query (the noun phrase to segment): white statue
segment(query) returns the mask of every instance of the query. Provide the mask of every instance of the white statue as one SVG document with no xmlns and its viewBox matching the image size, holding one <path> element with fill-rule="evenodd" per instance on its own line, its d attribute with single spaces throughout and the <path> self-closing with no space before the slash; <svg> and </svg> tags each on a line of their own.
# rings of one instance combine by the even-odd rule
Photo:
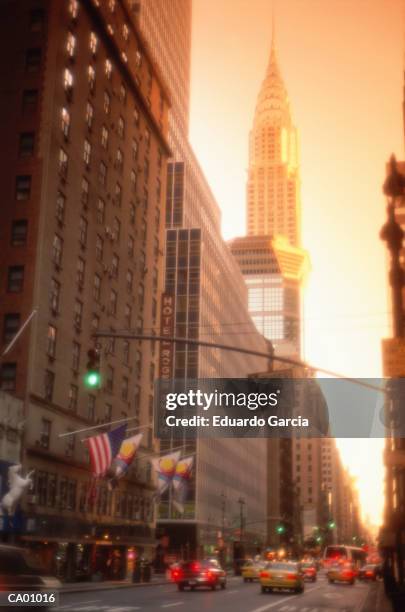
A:
<svg viewBox="0 0 405 612">
<path fill-rule="evenodd" d="M 0 516 L 4 508 L 10 516 L 13 515 L 17 504 L 25 491 L 32 486 L 32 479 L 31 477 L 35 470 L 30 471 L 25 477 L 21 476 L 20 474 L 22 467 L 20 463 L 9 467 L 8 472 L 8 477 L 9 491 L 5 494 L 0 503 Z"/>
</svg>

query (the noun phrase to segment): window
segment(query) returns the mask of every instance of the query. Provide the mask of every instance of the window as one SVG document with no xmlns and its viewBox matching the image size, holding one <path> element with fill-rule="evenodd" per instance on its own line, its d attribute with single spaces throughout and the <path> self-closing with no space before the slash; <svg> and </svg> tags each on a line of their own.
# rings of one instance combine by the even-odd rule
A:
<svg viewBox="0 0 405 612">
<path fill-rule="evenodd" d="M 107 114 L 111 113 L 110 112 L 111 106 L 111 102 L 109 93 L 106 90 L 104 93 L 103 105 L 104 111 Z"/>
<path fill-rule="evenodd" d="M 123 343 L 123 360 L 124 364 L 128 365 L 130 360 L 130 344 L 129 342 L 124 340 Z"/>
<path fill-rule="evenodd" d="M 121 226 L 120 222 L 117 217 L 114 217 L 113 226 L 113 228 L 114 240 L 118 242 L 120 238 L 120 232 Z"/>
<path fill-rule="evenodd" d="M 85 262 L 80 256 L 77 261 L 76 278 L 78 286 L 81 287 L 84 285 L 85 271 Z"/>
<path fill-rule="evenodd" d="M 91 326 L 92 331 L 97 331 L 99 328 L 99 321 L 100 321 L 99 317 L 95 314 L 93 313 L 92 317 Z"/>
<path fill-rule="evenodd" d="M 117 0 L 109 0 L 108 4 L 109 4 L 110 11 L 113 12 L 115 11 L 116 1 Z"/>
<path fill-rule="evenodd" d="M 110 294 L 110 306 L 109 313 L 115 316 L 117 311 L 117 293 L 115 290 L 111 289 Z"/>
<path fill-rule="evenodd" d="M 102 261 L 103 257 L 103 248 L 104 242 L 100 235 L 96 235 L 96 243 L 95 250 L 96 258 L 98 261 Z"/>
<path fill-rule="evenodd" d="M 106 372 L 106 390 L 111 393 L 113 392 L 114 382 L 114 370 L 112 366 L 107 365 Z M 106 414 L 106 418 L 111 421 L 111 416 L 112 410 L 111 413 L 107 416 Z"/>
<path fill-rule="evenodd" d="M 54 263 L 58 266 L 60 266 L 62 262 L 63 250 L 63 241 L 61 237 L 56 234 L 54 236 L 53 243 L 52 258 Z"/>
<path fill-rule="evenodd" d="M 96 404 L 96 400 L 95 396 L 91 395 L 88 396 L 87 411 L 87 417 L 89 421 L 94 421 L 96 412 L 95 413 Z"/>
<path fill-rule="evenodd" d="M 31 175 L 20 175 L 16 177 L 16 198 L 18 201 L 27 200 L 30 198 L 31 188 Z"/>
<path fill-rule="evenodd" d="M 65 196 L 59 191 L 57 195 L 56 204 L 56 217 L 59 223 L 63 223 L 64 219 L 65 211 Z"/>
<path fill-rule="evenodd" d="M 59 151 L 59 171 L 61 175 L 61 176 L 66 178 L 68 170 L 68 157 L 66 153 L 62 147 Z"/>
<path fill-rule="evenodd" d="M 68 409 L 76 412 L 77 411 L 78 399 L 78 389 L 77 385 L 71 384 L 69 388 L 68 405 Z"/>
<path fill-rule="evenodd" d="M 131 258 L 133 258 L 134 254 L 134 238 L 130 235 L 128 238 L 128 256 Z"/>
<path fill-rule="evenodd" d="M 20 134 L 19 143 L 19 157 L 29 157 L 33 155 L 34 151 L 34 132 L 25 132 Z"/>
<path fill-rule="evenodd" d="M 76 373 L 79 369 L 80 363 L 80 344 L 76 342 L 73 342 L 72 349 L 72 368 Z"/>
<path fill-rule="evenodd" d="M 39 71 L 41 63 L 41 48 L 34 48 L 26 50 L 25 62 L 25 66 L 26 72 L 30 73 L 34 73 Z"/>
<path fill-rule="evenodd" d="M 122 188 L 120 184 L 120 183 L 117 182 L 115 185 L 114 203 L 118 206 L 120 207 L 122 203 Z"/>
<path fill-rule="evenodd" d="M 97 221 L 98 223 L 103 224 L 105 219 L 105 202 L 100 198 L 98 198 L 97 205 Z"/>
<path fill-rule="evenodd" d="M 24 266 L 12 266 L 8 268 L 8 272 L 7 287 L 8 292 L 20 292 L 23 290 L 24 276 Z"/>
<path fill-rule="evenodd" d="M 125 41 L 127 41 L 129 36 L 129 30 L 127 25 L 125 23 L 122 28 L 122 34 Z"/>
<path fill-rule="evenodd" d="M 101 131 L 101 144 L 103 148 L 107 150 L 108 147 L 109 135 L 108 129 L 103 125 Z"/>
<path fill-rule="evenodd" d="M 136 66 L 138 69 L 141 65 L 142 60 L 142 56 L 139 50 L 137 50 L 135 56 L 135 60 Z"/>
<path fill-rule="evenodd" d="M 89 65 L 88 68 L 88 78 L 89 88 L 91 92 L 94 92 L 95 86 L 95 77 L 96 79 L 95 70 L 93 67 L 94 66 Z"/>
<path fill-rule="evenodd" d="M 127 377 L 123 377 L 122 380 L 122 384 L 121 395 L 122 399 L 126 401 L 128 398 L 129 381 Z"/>
<path fill-rule="evenodd" d="M 133 192 L 136 192 L 136 188 L 137 176 L 136 172 L 133 170 L 131 170 L 130 176 L 131 188 Z"/>
<path fill-rule="evenodd" d="M 37 109 L 38 101 L 38 90 L 35 89 L 23 90 L 23 112 L 26 113 L 33 112 Z"/>
<path fill-rule="evenodd" d="M 68 138 L 70 126 L 70 115 L 69 111 L 65 108 L 61 108 L 61 129 L 63 134 L 65 138 Z"/>
<path fill-rule="evenodd" d="M 39 9 L 35 9 L 30 12 L 30 31 L 33 33 L 41 33 L 43 29 L 45 21 L 45 15 L 43 10 Z"/>
<path fill-rule="evenodd" d="M 101 289 L 101 277 L 97 274 L 96 273 L 94 277 L 93 288 L 93 295 L 94 299 L 98 302 L 100 301 Z"/>
<path fill-rule="evenodd" d="M 11 237 L 11 242 L 12 246 L 25 246 L 27 239 L 27 232 L 28 224 L 27 220 L 16 220 L 12 222 Z"/>
<path fill-rule="evenodd" d="M 145 181 L 147 181 L 149 177 L 149 161 L 146 157 L 144 160 L 144 177 Z"/>
<path fill-rule="evenodd" d="M 104 412 L 104 421 L 108 423 L 109 422 L 111 421 L 112 417 L 112 407 L 110 404 L 106 403 L 105 405 Z M 110 369 L 112 369 L 111 367 Z"/>
<path fill-rule="evenodd" d="M 101 161 L 99 166 L 99 170 L 98 177 L 100 183 L 105 187 L 107 175 L 107 168 L 105 164 Z"/>
<path fill-rule="evenodd" d="M 78 2 L 78 0 L 70 0 L 69 3 L 69 12 L 72 18 L 72 19 L 76 19 L 78 14 L 79 7 Z"/>
<path fill-rule="evenodd" d="M 90 50 L 93 55 L 96 54 L 98 45 L 98 39 L 95 33 L 93 32 L 90 33 L 89 42 L 89 46 Z"/>
<path fill-rule="evenodd" d="M 125 323 L 127 328 L 131 328 L 132 316 L 132 309 L 130 305 L 126 304 L 124 313 Z"/>
<path fill-rule="evenodd" d="M 140 310 L 142 310 L 144 305 L 144 288 L 142 284 L 141 283 L 138 287 L 138 305 Z"/>
<path fill-rule="evenodd" d="M 52 402 L 54 389 L 55 376 L 54 372 L 53 372 L 49 370 L 45 370 L 44 381 L 44 397 L 47 401 Z"/>
<path fill-rule="evenodd" d="M 60 298 L 61 287 L 60 283 L 56 280 L 52 278 L 51 280 L 50 295 L 50 308 L 53 313 L 56 314 L 59 312 Z"/>
<path fill-rule="evenodd" d="M 116 278 L 118 277 L 119 265 L 119 259 L 118 255 L 114 253 L 112 257 L 111 273 L 114 278 Z"/>
<path fill-rule="evenodd" d="M 16 391 L 16 383 L 17 367 L 16 363 L 6 363 L 1 364 L 0 377 L 0 387 L 2 391 Z"/>
<path fill-rule="evenodd" d="M 80 217 L 79 224 L 79 241 L 82 247 L 86 247 L 87 237 L 87 229 L 88 225 L 87 221 L 84 217 Z"/>
<path fill-rule="evenodd" d="M 133 274 L 131 270 L 128 270 L 126 276 L 126 283 L 127 291 L 130 292 L 132 291 L 133 285 Z"/>
<path fill-rule="evenodd" d="M 157 268 L 154 268 L 153 271 L 153 286 L 154 290 L 157 290 L 158 286 L 158 283 L 159 273 Z"/>
<path fill-rule="evenodd" d="M 66 456 L 70 457 L 74 456 L 75 446 L 75 436 L 73 435 L 68 435 L 66 438 L 66 443 L 65 452 Z M 74 505 L 74 504 L 69 502 L 69 499 L 68 502 L 68 507 L 73 509 Z M 71 487 L 72 483 L 72 481 L 70 481 L 68 486 Z M 69 433 L 72 430 L 68 430 Z"/>
<path fill-rule="evenodd" d="M 118 148 L 117 150 L 116 157 L 116 167 L 118 170 L 122 170 L 123 166 L 123 155 L 122 150 Z"/>
<path fill-rule="evenodd" d="M 112 74 L 112 64 L 110 60 L 106 58 L 105 63 L 105 74 L 108 79 L 110 79 Z"/>
<path fill-rule="evenodd" d="M 90 142 L 86 139 L 85 138 L 84 144 L 83 155 L 83 159 L 86 165 L 89 166 L 91 158 L 91 146 Z"/>
<path fill-rule="evenodd" d="M 122 84 L 121 83 L 119 97 L 121 102 L 125 104 L 127 96 L 127 92 L 126 87 Z"/>
<path fill-rule="evenodd" d="M 74 324 L 79 330 L 82 326 L 83 310 L 83 303 L 78 300 L 75 301 L 74 310 Z"/>
<path fill-rule="evenodd" d="M 73 75 L 71 71 L 67 68 L 64 70 L 63 77 L 63 85 L 66 92 L 69 93 L 72 91 L 73 85 Z"/>
<path fill-rule="evenodd" d="M 72 58 L 74 57 L 76 45 L 76 37 L 71 33 L 73 32 L 68 32 L 67 37 L 66 46 L 66 50 L 69 57 Z"/>
<path fill-rule="evenodd" d="M 150 144 L 150 138 L 151 134 L 149 129 L 147 128 L 145 128 L 145 133 L 144 131 L 145 139 L 145 140 L 147 148 L 149 148 Z"/>
<path fill-rule="evenodd" d="M 120 116 L 118 120 L 117 128 L 117 132 L 120 137 L 122 138 L 124 137 L 125 129 L 125 124 L 124 120 L 122 116 Z"/>
<path fill-rule="evenodd" d="M 135 206 L 132 204 L 131 203 L 129 212 L 130 216 L 130 223 L 133 225 L 135 223 L 136 213 Z"/>
<path fill-rule="evenodd" d="M 94 109 L 91 103 L 89 102 L 87 102 L 86 109 L 86 113 L 85 117 L 86 123 L 89 129 L 91 129 L 93 121 L 94 113 Z"/>
<path fill-rule="evenodd" d="M 56 328 L 52 325 L 48 325 L 47 338 L 47 344 L 46 351 L 48 356 L 52 358 L 55 358 L 56 350 L 56 344 L 57 332 Z"/>
<path fill-rule="evenodd" d="M 50 444 L 51 428 L 51 421 L 47 419 L 42 418 L 41 420 L 40 437 L 40 446 L 45 449 L 48 449 Z"/>
<path fill-rule="evenodd" d="M 13 339 L 17 332 L 20 326 L 20 313 L 8 313 L 10 314 L 5 314 L 4 319 L 3 335 L 3 339 L 5 343 L 9 343 Z"/>
<path fill-rule="evenodd" d="M 139 122 L 140 116 L 139 111 L 137 107 L 135 107 L 133 113 L 133 117 L 135 126 L 139 126 Z"/>
<path fill-rule="evenodd" d="M 88 180 L 84 177 L 82 177 L 81 190 L 81 200 L 84 205 L 88 205 L 89 193 L 89 184 Z"/>
</svg>

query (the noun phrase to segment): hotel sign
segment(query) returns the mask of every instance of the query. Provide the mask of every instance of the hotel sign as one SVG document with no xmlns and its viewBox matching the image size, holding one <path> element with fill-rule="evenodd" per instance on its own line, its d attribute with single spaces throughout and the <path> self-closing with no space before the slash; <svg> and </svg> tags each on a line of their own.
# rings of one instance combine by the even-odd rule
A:
<svg viewBox="0 0 405 612">
<path fill-rule="evenodd" d="M 391 339 L 383 339 L 382 342 L 383 370 L 383 376 L 389 378 L 399 378 L 405 377 L 405 338 L 393 338 Z"/>
<path fill-rule="evenodd" d="M 166 337 L 172 337 L 174 334 L 175 308 L 175 299 L 173 294 L 163 293 L 162 295 L 161 308 L 161 336 Z M 160 379 L 167 380 L 172 378 L 173 374 L 174 343 L 162 340 L 160 344 L 159 377 Z"/>
</svg>

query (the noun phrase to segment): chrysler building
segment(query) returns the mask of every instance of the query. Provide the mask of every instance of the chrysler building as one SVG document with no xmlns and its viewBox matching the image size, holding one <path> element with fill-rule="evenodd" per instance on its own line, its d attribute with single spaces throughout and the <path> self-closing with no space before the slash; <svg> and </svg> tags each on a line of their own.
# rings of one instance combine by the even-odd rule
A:
<svg viewBox="0 0 405 612">
<path fill-rule="evenodd" d="M 285 236 L 291 246 L 300 246 L 300 181 L 299 176 L 297 131 L 292 122 L 288 95 L 279 68 L 276 55 L 274 33 L 273 32 L 269 63 L 257 100 L 253 125 L 249 138 L 249 163 L 247 187 L 247 229 L 249 235 Z"/>
</svg>

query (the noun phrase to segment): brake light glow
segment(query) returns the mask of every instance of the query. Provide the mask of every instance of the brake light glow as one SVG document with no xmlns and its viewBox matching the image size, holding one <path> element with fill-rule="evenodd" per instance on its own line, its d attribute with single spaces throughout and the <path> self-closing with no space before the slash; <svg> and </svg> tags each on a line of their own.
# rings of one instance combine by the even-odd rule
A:
<svg viewBox="0 0 405 612">
<path fill-rule="evenodd" d="M 200 564 L 198 563 L 194 563 L 192 566 L 192 571 L 197 572 L 201 571 L 200 570 Z"/>
<path fill-rule="evenodd" d="M 265 571 L 261 571 L 260 573 L 260 577 L 263 578 L 271 578 L 271 574 L 269 572 Z"/>
<path fill-rule="evenodd" d="M 298 575 L 295 573 L 287 573 L 286 576 L 287 579 L 290 580 L 294 580 L 298 579 Z"/>
</svg>

